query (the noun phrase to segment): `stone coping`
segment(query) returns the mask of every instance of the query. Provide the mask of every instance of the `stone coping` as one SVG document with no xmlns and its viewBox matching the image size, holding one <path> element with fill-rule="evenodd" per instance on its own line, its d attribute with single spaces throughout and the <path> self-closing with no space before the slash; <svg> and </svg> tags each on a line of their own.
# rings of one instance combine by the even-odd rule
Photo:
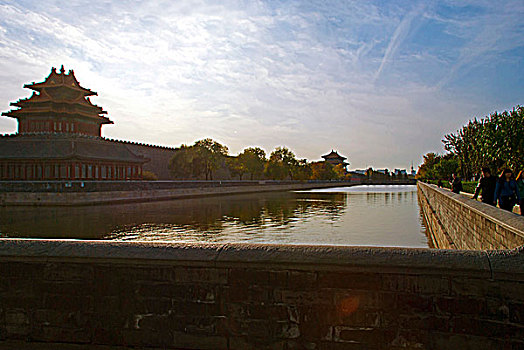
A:
<svg viewBox="0 0 524 350">
<path fill-rule="evenodd" d="M 239 266 L 283 269 L 312 270 L 352 270 L 371 273 L 434 274 L 477 276 L 524 281 L 524 247 L 507 251 L 489 251 L 443 250 L 420 248 L 347 247 L 343 246 L 283 245 L 261 244 L 212 244 L 157 242 L 138 242 L 20 239 L 0 238 L 0 260 L 27 262 L 53 262 L 58 261 L 99 263 L 148 265 L 150 264 L 218 267 Z"/>
<path fill-rule="evenodd" d="M 481 202 L 473 199 L 469 195 L 457 194 L 452 192 L 447 189 L 440 188 L 432 184 L 427 184 L 419 181 L 417 185 L 425 189 L 429 189 L 449 198 L 459 203 L 470 210 L 480 215 L 485 217 L 491 221 L 512 231 L 518 236 L 524 238 L 524 216 L 519 215 Z"/>
</svg>

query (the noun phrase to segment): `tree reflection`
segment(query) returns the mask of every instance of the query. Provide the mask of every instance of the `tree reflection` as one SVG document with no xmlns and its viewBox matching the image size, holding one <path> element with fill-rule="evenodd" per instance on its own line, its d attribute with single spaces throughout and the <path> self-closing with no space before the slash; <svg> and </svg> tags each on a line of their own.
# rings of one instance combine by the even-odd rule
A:
<svg viewBox="0 0 524 350">
<path fill-rule="evenodd" d="M 265 226 L 278 226 L 285 227 L 298 220 L 317 215 L 328 215 L 330 220 L 337 220 L 342 214 L 347 206 L 347 195 L 342 193 L 275 192 L 185 199 L 157 202 L 115 205 L 102 205 L 83 207 L 16 207 L 0 208 L 0 234 L 5 237 L 46 238 L 108 239 L 185 240 L 201 240 L 203 236 L 213 236 L 233 226 L 241 230 L 247 228 L 261 228 Z"/>
</svg>

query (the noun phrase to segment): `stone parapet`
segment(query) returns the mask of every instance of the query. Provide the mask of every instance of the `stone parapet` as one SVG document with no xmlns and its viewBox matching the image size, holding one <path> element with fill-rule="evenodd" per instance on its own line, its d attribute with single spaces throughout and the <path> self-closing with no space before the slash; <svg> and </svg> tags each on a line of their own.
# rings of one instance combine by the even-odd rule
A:
<svg viewBox="0 0 524 350">
<path fill-rule="evenodd" d="M 420 182 L 418 182 L 418 197 L 428 228 L 428 233 L 435 247 L 440 248 L 467 249 L 511 249 L 524 245 L 524 217 L 515 214 L 483 203 L 472 199 L 468 196 L 453 193 L 448 190 Z"/>
<path fill-rule="evenodd" d="M 1 239 L 0 244 L 0 349 L 121 349 L 125 348 L 170 349 L 457 349 L 519 349 L 524 347 L 524 251 L 474 251 L 392 248 L 224 244 L 187 244 L 165 243 Z"/>
</svg>

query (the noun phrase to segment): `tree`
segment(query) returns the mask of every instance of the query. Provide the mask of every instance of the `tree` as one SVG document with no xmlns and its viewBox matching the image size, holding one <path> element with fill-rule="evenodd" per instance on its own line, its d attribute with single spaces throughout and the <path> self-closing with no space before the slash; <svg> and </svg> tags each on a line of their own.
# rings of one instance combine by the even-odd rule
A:
<svg viewBox="0 0 524 350">
<path fill-rule="evenodd" d="M 194 146 L 199 157 L 201 162 L 203 163 L 204 172 L 206 180 L 213 180 L 213 172 L 219 165 L 222 160 L 227 156 L 228 152 L 228 148 L 225 146 L 209 138 L 208 138 L 194 142 Z"/>
<path fill-rule="evenodd" d="M 272 179 L 282 180 L 288 177 L 293 179 L 296 171 L 296 167 L 300 165 L 296 157 L 292 151 L 285 147 L 277 147 L 270 155 L 269 161 L 266 167 L 265 171 L 267 176 Z"/>
<path fill-rule="evenodd" d="M 308 163 L 306 159 L 300 159 L 295 166 L 292 171 L 293 175 L 293 179 L 304 181 L 310 179 L 312 175 L 312 169 L 310 163 Z"/>
<path fill-rule="evenodd" d="M 461 174 L 465 177 L 469 177 L 478 172 L 479 168 L 483 166 L 489 166 L 494 172 L 504 167 L 509 167 L 515 170 L 524 168 L 524 107 L 518 106 L 511 111 L 505 111 L 501 113 L 496 112 L 479 120 L 476 118 L 469 121 L 467 125 L 463 126 L 456 134 L 452 133 L 444 136 L 443 142 L 445 149 L 457 157 Z"/>
<path fill-rule="evenodd" d="M 232 176 L 238 176 L 240 181 L 241 180 L 242 180 L 243 175 L 247 172 L 248 172 L 246 166 L 239 157 L 229 157 L 226 162 L 229 170 Z"/>
<path fill-rule="evenodd" d="M 436 176 L 435 172 L 434 167 L 440 160 L 441 156 L 437 155 L 436 153 L 430 152 L 423 156 L 423 164 L 419 166 L 418 173 L 417 171 L 416 178 L 419 179 L 434 179 Z"/>
<path fill-rule="evenodd" d="M 337 178 L 337 174 L 332 165 L 326 162 L 322 161 L 318 162 L 315 162 L 311 163 L 311 168 L 312 172 L 311 179 L 314 180 L 330 180 L 335 179 Z"/>
<path fill-rule="evenodd" d="M 153 172 L 149 171 L 143 171 L 142 174 L 142 179 L 146 181 L 156 181 L 158 180 L 158 176 Z"/>
<path fill-rule="evenodd" d="M 344 179 L 346 178 L 347 172 L 345 166 L 342 164 L 337 164 L 337 165 L 333 167 L 333 171 L 334 171 L 336 175 L 336 179 Z"/>
<path fill-rule="evenodd" d="M 213 171 L 220 165 L 222 160 L 227 156 L 228 148 L 211 139 L 204 139 L 196 142 L 191 146 L 183 145 L 176 150 L 170 161 L 169 166 L 171 173 L 175 178 L 186 179 L 205 177 L 206 181 L 212 179 Z"/>
<path fill-rule="evenodd" d="M 238 159 L 247 172 L 249 172 L 251 176 L 251 180 L 253 180 L 255 176 L 258 177 L 262 175 L 264 171 L 265 165 L 267 161 L 266 154 L 264 150 L 258 147 L 251 147 L 243 150 L 243 152 L 239 154 Z"/>
<path fill-rule="evenodd" d="M 446 155 L 441 158 L 439 162 L 434 165 L 433 173 L 437 179 L 450 179 L 454 173 L 457 174 L 459 167 L 459 162 L 457 158 L 452 155 Z"/>
<path fill-rule="evenodd" d="M 182 145 L 180 148 L 176 149 L 172 158 L 170 159 L 169 166 L 170 171 L 174 178 L 181 179 L 185 179 L 198 178 L 205 170 L 204 165 L 200 156 L 195 146 Z"/>
</svg>

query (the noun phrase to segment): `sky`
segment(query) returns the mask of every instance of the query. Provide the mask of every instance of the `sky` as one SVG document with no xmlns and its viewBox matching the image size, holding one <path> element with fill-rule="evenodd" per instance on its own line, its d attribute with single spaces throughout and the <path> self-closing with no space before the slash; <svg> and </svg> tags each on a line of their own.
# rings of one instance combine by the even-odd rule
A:
<svg viewBox="0 0 524 350">
<path fill-rule="evenodd" d="M 99 93 L 91 101 L 104 108 L 115 124 L 102 127 L 104 137 L 175 147 L 208 137 L 228 146 L 231 154 L 237 154 L 248 146 L 260 146 L 269 153 L 277 146 L 286 146 L 299 157 L 314 161 L 334 149 L 349 159 L 350 169 L 375 168 L 407 168 L 422 163 L 422 155 L 430 151 L 443 152 L 441 141 L 444 135 L 456 131 L 469 120 L 524 104 L 524 1 L 489 0 L 389 1 L 384 0 L 214 1 L 150 1 L 0 0 L 0 112 L 11 110 L 9 103 L 29 96 L 32 92 L 22 87 L 26 83 L 43 81 L 53 67 L 73 69 L 81 85 Z M 16 133 L 16 120 L 0 116 L 0 134 Z"/>
</svg>

